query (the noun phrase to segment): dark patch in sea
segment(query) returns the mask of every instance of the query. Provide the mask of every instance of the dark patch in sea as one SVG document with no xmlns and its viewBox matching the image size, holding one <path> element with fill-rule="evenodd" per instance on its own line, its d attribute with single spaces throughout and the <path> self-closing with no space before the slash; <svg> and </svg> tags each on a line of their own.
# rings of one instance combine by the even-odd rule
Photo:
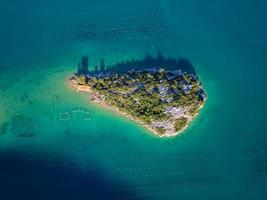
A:
<svg viewBox="0 0 267 200">
<path fill-rule="evenodd" d="M 125 191 L 118 193 L 111 190 L 110 188 L 114 187 L 118 188 L 127 186 L 127 183 L 119 183 L 109 180 L 104 176 L 105 172 L 101 170 L 99 166 L 89 158 L 92 161 L 84 162 L 75 162 L 78 160 L 63 160 L 55 155 L 50 155 L 36 154 L 29 157 L 29 154 L 15 151 L 17 152 L 12 152 L 0 153 L 0 177 L 1 199 L 15 200 L 20 199 L 56 200 L 61 199 L 69 200 L 80 199 L 108 199 L 113 200 L 123 197 L 131 196 L 130 191 Z"/>
<path fill-rule="evenodd" d="M 0 136 L 3 135 L 5 135 L 7 132 L 8 127 L 8 123 L 6 122 L 5 122 L 1 124 L 0 127 Z"/>
<path fill-rule="evenodd" d="M 33 105 L 34 104 L 34 100 L 33 102 L 30 97 L 26 94 L 22 94 L 20 98 L 20 100 L 24 103 L 28 104 L 29 105 Z"/>
<path fill-rule="evenodd" d="M 31 118 L 27 117 L 24 115 L 16 115 L 12 117 L 11 122 L 11 132 L 15 135 L 13 136 L 20 137 L 32 137 L 36 135 L 36 131 L 37 125 L 35 121 Z"/>
</svg>

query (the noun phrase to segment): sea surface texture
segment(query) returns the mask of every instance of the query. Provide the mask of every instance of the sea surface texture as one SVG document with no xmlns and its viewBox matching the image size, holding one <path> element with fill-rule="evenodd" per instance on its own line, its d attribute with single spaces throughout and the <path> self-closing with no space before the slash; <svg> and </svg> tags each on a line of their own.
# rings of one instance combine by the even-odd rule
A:
<svg viewBox="0 0 267 200">
<path fill-rule="evenodd" d="M 131 0 L 78 0 L 74 1 L 52 0 L 41 1 L 1 0 L 0 5 L 0 131 L 0 200 L 51 200 L 55 199 L 76 200 L 85 199 L 100 200 L 104 199 L 125 200 L 216 200 L 234 199 L 251 200 L 267 200 L 267 134 L 266 130 L 267 96 L 266 82 L 267 68 L 267 0 L 261 0 Z M 173 138 L 158 138 L 137 124 L 91 103 L 87 94 L 78 94 L 68 85 L 67 80 L 76 70 L 81 56 L 88 55 L 90 68 L 94 69 L 103 58 L 107 66 L 133 59 L 142 59 L 147 55 L 156 56 L 160 51 L 165 58 L 183 58 L 191 62 L 203 85 L 208 97 L 204 108 L 185 132 Z"/>
</svg>

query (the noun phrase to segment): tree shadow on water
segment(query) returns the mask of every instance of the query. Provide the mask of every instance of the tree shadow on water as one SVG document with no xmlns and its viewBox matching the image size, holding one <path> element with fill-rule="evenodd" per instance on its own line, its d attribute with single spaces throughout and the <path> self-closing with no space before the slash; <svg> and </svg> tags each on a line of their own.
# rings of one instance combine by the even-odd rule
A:
<svg viewBox="0 0 267 200">
<path fill-rule="evenodd" d="M 115 65 L 109 66 L 108 67 L 104 69 L 103 66 L 103 60 L 101 63 L 102 67 L 96 67 L 94 71 L 91 72 L 94 73 L 103 72 L 106 70 L 111 71 L 109 72 L 124 73 L 133 69 L 137 70 L 141 70 L 143 69 L 156 67 L 156 68 L 160 67 L 169 70 L 181 70 L 182 72 L 186 72 L 190 74 L 196 75 L 196 72 L 193 66 L 190 61 L 184 58 L 175 59 L 173 58 L 165 58 L 160 51 L 157 56 L 158 57 L 152 57 L 151 55 L 147 54 L 143 59 L 137 60 L 129 60 L 121 62 L 116 63 Z"/>
<path fill-rule="evenodd" d="M 109 199 L 113 200 L 125 197 L 130 196 L 129 192 L 122 192 L 118 193 L 110 189 L 117 188 L 127 187 L 125 183 L 122 185 L 112 182 L 105 177 L 99 168 L 92 171 L 83 169 L 83 167 L 76 167 L 74 165 L 62 160 L 51 159 L 52 156 L 36 155 L 30 157 L 28 155 L 12 151 L 14 152 L 0 153 L 0 183 L 1 199 L 18 200 L 16 199 L 39 200 L 54 200 L 63 199 L 68 200 L 89 199 L 96 200 Z"/>
</svg>

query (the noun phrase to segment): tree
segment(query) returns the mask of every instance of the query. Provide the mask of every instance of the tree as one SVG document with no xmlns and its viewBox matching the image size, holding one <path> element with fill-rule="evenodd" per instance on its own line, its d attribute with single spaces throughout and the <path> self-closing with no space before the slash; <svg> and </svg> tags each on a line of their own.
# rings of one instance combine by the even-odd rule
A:
<svg viewBox="0 0 267 200">
<path fill-rule="evenodd" d="M 157 127 L 156 130 L 160 135 L 162 135 L 167 131 L 162 127 Z"/>
<path fill-rule="evenodd" d="M 180 131 L 181 130 L 186 126 L 187 122 L 188 119 L 184 117 L 182 117 L 178 119 L 177 120 L 174 125 L 174 128 L 176 132 Z"/>
<path fill-rule="evenodd" d="M 79 85 L 86 85 L 86 80 L 85 76 L 78 76 L 80 77 L 76 77 L 78 78 L 76 79 Z"/>
</svg>

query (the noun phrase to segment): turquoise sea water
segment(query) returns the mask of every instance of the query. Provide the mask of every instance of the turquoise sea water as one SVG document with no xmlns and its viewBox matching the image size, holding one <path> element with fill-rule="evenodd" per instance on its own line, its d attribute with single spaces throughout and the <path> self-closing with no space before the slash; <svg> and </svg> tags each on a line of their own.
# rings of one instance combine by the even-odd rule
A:
<svg viewBox="0 0 267 200">
<path fill-rule="evenodd" d="M 0 185 L 1 199 L 201 199 L 267 199 L 267 139 L 266 130 L 267 94 L 265 81 L 267 42 L 266 13 L 267 1 L 232 1 L 228 0 L 202 1 L 191 0 L 185 1 L 165 0 L 106 1 L 102 0 L 78 1 L 2 1 L 0 8 L 0 20 L 2 28 L 0 34 L 1 49 L 0 60 L 0 126 L 7 122 L 7 129 L 0 132 Z M 76 94 L 67 84 L 68 77 L 75 71 L 81 55 L 87 54 L 90 59 L 90 66 L 96 66 L 103 57 L 108 65 L 124 60 L 143 58 L 147 52 L 155 56 L 160 50 L 165 57 L 186 58 L 192 62 L 208 94 L 208 99 L 205 107 L 197 118 L 183 134 L 173 138 L 158 138 L 135 123 L 90 103 L 86 94 Z M 89 40 L 78 40 L 74 38 L 71 30 L 77 30 L 76 26 L 91 22 L 99 22 L 95 29 L 111 28 L 117 25 L 134 27 L 138 24 L 164 24 L 170 26 L 172 30 L 154 30 L 147 34 L 152 38 L 146 38 L 134 33 L 127 33 L 115 40 L 110 40 L 110 36 Z M 79 110 L 90 112 L 90 119 L 85 121 L 80 112 L 72 112 Z M 60 119 L 60 113 L 70 113 L 70 120 L 65 121 Z M 21 137 L 21 131 L 32 135 L 27 137 Z"/>
</svg>

